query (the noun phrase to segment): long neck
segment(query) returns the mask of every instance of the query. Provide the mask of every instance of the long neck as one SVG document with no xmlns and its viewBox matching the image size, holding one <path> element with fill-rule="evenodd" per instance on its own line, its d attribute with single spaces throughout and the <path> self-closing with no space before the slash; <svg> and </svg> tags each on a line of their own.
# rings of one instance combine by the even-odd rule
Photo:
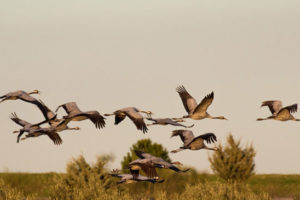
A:
<svg viewBox="0 0 300 200">
<path fill-rule="evenodd" d="M 144 113 L 148 115 L 149 115 L 149 112 L 141 110 L 139 110 L 139 112 Z"/>
<path fill-rule="evenodd" d="M 183 127 L 187 128 L 191 128 L 195 125 L 193 124 L 189 126 L 187 126 L 183 125 Z"/>
<path fill-rule="evenodd" d="M 273 116 L 269 116 L 271 117 L 263 118 L 258 118 L 257 121 L 268 120 L 269 119 L 273 119 L 275 117 Z"/>
<path fill-rule="evenodd" d="M 216 150 L 219 150 L 215 147 L 212 148 L 210 147 L 205 146 L 204 148 L 208 150 L 218 151 Z"/>
<path fill-rule="evenodd" d="M 257 118 L 257 121 L 261 121 L 266 120 L 269 118 Z"/>
<path fill-rule="evenodd" d="M 104 114 L 104 116 L 111 116 L 116 114 L 113 113 L 111 114 Z"/>
<path fill-rule="evenodd" d="M 27 93 L 31 95 L 32 94 L 37 94 L 37 92 L 33 91 L 31 92 Z"/>
<path fill-rule="evenodd" d="M 223 120 L 227 119 L 223 116 L 218 116 L 216 117 L 209 117 L 212 119 L 219 119 Z"/>
</svg>

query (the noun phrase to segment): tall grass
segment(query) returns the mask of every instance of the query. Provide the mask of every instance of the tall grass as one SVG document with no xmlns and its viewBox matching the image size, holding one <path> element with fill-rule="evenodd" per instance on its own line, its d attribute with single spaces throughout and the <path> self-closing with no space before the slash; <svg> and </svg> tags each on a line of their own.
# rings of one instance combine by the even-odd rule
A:
<svg viewBox="0 0 300 200">
<path fill-rule="evenodd" d="M 166 170 L 160 170 L 158 173 L 167 180 L 163 184 L 142 183 L 138 183 L 126 185 L 117 185 L 116 183 L 118 179 L 108 176 L 109 169 L 107 167 L 108 162 L 111 161 L 111 157 L 107 156 L 98 157 L 96 163 L 91 165 L 86 162 L 83 156 L 80 156 L 68 164 L 66 174 L 58 175 L 55 178 L 54 184 L 51 188 L 50 196 L 52 200 L 94 200 L 129 199 L 133 200 L 152 199 L 162 200 L 169 199 L 187 200 L 195 199 L 228 200 L 253 200 L 257 199 L 264 200 L 269 200 L 270 198 L 266 193 L 256 194 L 249 189 L 249 187 L 242 184 L 233 184 L 217 182 L 202 182 L 196 171 L 194 170 L 186 174 L 179 174 Z"/>
<path fill-rule="evenodd" d="M 66 173 L 52 173 L 40 174 L 18 173 L 0 173 L 0 200 L 52 200 L 110 200 L 114 199 L 135 200 L 151 199 L 162 200 L 168 199 L 181 200 L 189 199 L 232 200 L 266 200 L 272 197 L 292 197 L 296 200 L 300 200 L 300 175 L 254 175 L 246 184 L 240 183 L 228 183 L 219 178 L 215 175 L 199 173 L 193 169 L 186 173 L 176 173 L 172 171 L 163 169 L 158 170 L 158 174 L 165 179 L 165 182 L 156 184 L 139 182 L 131 184 L 116 184 L 118 178 L 109 176 L 110 169 L 108 165 L 112 158 L 112 156 L 98 156 L 96 163 L 91 164 L 86 162 L 82 155 L 68 163 Z"/>
<path fill-rule="evenodd" d="M 7 184 L 1 179 L 0 180 L 0 200 L 34 200 L 36 197 L 34 195 L 30 195 L 26 196 L 20 191 L 14 188 L 13 188 Z"/>
</svg>

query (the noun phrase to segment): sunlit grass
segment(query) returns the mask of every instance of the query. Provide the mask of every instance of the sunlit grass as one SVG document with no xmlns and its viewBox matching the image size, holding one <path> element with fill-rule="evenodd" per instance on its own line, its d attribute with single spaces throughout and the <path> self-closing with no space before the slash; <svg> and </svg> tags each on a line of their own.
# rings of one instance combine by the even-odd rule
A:
<svg viewBox="0 0 300 200">
<path fill-rule="evenodd" d="M 201 183 L 206 183 L 216 184 L 214 183 L 225 184 L 214 175 L 192 171 L 186 174 L 176 174 L 172 172 L 163 171 L 162 176 L 166 177 L 165 183 L 153 185 L 149 183 L 140 183 L 122 186 L 116 186 L 122 188 L 127 188 L 132 193 L 136 193 L 140 192 L 144 194 L 147 194 L 150 188 L 153 187 L 156 195 L 161 197 L 184 192 L 187 183 L 191 186 Z M 255 175 L 248 180 L 247 182 L 249 189 L 258 194 L 263 192 L 268 194 L 272 197 L 292 197 L 296 200 L 300 200 L 300 175 L 289 175 L 272 174 L 268 175 Z M 4 180 L 7 186 L 14 188 L 18 191 L 20 191 L 25 195 L 36 194 L 38 197 L 45 198 L 50 196 L 50 192 L 49 187 L 54 184 L 54 176 L 59 175 L 56 173 L 0 173 L 0 179 Z"/>
</svg>

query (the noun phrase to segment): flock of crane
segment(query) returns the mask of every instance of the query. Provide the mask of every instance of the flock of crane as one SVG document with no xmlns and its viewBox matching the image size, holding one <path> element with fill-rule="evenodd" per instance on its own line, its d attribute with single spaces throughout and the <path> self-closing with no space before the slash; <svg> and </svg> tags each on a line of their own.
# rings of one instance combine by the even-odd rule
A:
<svg viewBox="0 0 300 200">
<path fill-rule="evenodd" d="M 0 103 L 7 100 L 21 100 L 36 105 L 42 113 L 45 119 L 41 122 L 33 124 L 19 118 L 16 113 L 11 113 L 11 120 L 24 128 L 12 132 L 18 133 L 17 142 L 32 137 L 37 137 L 42 135 L 46 135 L 57 145 L 62 144 L 62 140 L 58 133 L 65 130 L 79 130 L 79 127 L 68 128 L 68 123 L 72 121 L 80 121 L 88 119 L 92 121 L 97 129 L 105 128 L 105 118 L 97 111 L 81 111 L 75 102 L 69 102 L 58 106 L 54 112 L 45 105 L 42 100 L 38 100 L 30 95 L 41 93 L 37 90 L 28 93 L 24 91 L 20 90 L 19 91 L 11 92 L 0 97 Z M 212 103 L 214 96 L 213 92 L 204 97 L 198 105 L 196 101 L 183 86 L 176 87 L 176 89 L 188 114 L 180 118 L 151 118 L 152 112 L 140 110 L 134 107 L 128 107 L 117 110 L 110 114 L 104 114 L 104 116 L 115 116 L 115 125 L 119 124 L 128 116 L 138 129 L 145 133 L 148 131 L 147 126 L 154 125 L 167 125 L 180 126 L 186 128 L 190 128 L 195 125 L 186 126 L 179 122 L 185 122 L 183 118 L 190 118 L 196 120 L 200 120 L 205 118 L 226 120 L 225 116 L 220 116 L 214 117 L 207 113 L 207 109 Z M 128 183 L 140 181 L 146 181 L 154 183 L 159 183 L 165 181 L 157 176 L 156 168 L 164 168 L 173 170 L 177 172 L 185 172 L 190 169 L 181 170 L 174 165 L 182 164 L 178 162 L 169 163 L 161 158 L 142 151 L 135 151 L 135 154 L 140 158 L 129 163 L 128 168 L 131 174 L 120 174 L 118 170 L 113 170 L 110 175 L 118 177 L 121 179 L 118 183 Z M 186 149 L 195 150 L 205 149 L 218 151 L 218 147 L 208 147 L 204 142 L 209 144 L 218 141 L 214 133 L 208 133 L 195 137 L 192 131 L 185 129 L 173 131 L 171 137 L 179 136 L 184 144 L 180 148 L 172 151 L 173 154 Z M 293 117 L 292 113 L 297 112 L 297 103 L 283 108 L 281 101 L 275 100 L 270 101 L 264 101 L 261 106 L 267 106 L 273 115 L 266 118 L 258 118 L 257 121 L 272 119 L 282 121 L 292 120 L 295 121 L 300 121 L 300 120 Z M 67 114 L 61 118 L 58 118 L 57 113 L 61 106 Z M 154 122 L 151 124 L 145 124 L 144 119 Z M 141 169 L 148 176 L 142 176 L 139 172 Z M 40 127 L 46 123 L 50 125 L 47 127 Z M 24 133 L 28 133 L 22 138 L 21 138 Z M 144 116 L 140 113 L 147 114 Z"/>
</svg>

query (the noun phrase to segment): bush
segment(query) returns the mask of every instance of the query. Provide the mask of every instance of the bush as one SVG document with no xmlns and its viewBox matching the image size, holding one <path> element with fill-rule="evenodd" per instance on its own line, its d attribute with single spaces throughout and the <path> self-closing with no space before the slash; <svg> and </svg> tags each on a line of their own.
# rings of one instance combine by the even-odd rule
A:
<svg viewBox="0 0 300 200">
<path fill-rule="evenodd" d="M 108 162 L 112 160 L 112 156 L 108 155 L 103 156 L 99 156 L 96 163 L 92 165 L 88 164 L 82 155 L 77 158 L 78 159 L 73 159 L 67 166 L 67 173 L 62 175 L 57 175 L 54 181 L 55 185 L 51 187 L 51 199 L 60 200 L 95 200 L 122 199 L 127 199 L 128 194 L 126 194 L 119 190 L 115 187 L 115 181 L 108 175 L 108 171 L 107 166 Z"/>
<path fill-rule="evenodd" d="M 247 180 L 250 176 L 254 174 L 254 166 L 255 168 L 254 159 L 256 153 L 252 145 L 248 146 L 244 148 L 240 147 L 240 140 L 235 141 L 231 133 L 227 138 L 227 145 L 223 148 L 219 143 L 219 151 L 214 152 L 214 154 L 209 159 L 211 166 L 212 170 L 223 179 L 230 182 L 243 181 Z"/>
<path fill-rule="evenodd" d="M 161 144 L 153 143 L 152 142 L 150 139 L 142 139 L 133 144 L 126 156 L 124 157 L 122 163 L 121 161 L 121 165 L 123 169 L 127 167 L 130 162 L 138 158 L 135 154 L 134 150 L 140 150 L 151 154 L 155 156 L 160 157 L 166 161 L 171 163 L 171 159 L 169 157 L 167 149 L 162 146 Z"/>
</svg>

